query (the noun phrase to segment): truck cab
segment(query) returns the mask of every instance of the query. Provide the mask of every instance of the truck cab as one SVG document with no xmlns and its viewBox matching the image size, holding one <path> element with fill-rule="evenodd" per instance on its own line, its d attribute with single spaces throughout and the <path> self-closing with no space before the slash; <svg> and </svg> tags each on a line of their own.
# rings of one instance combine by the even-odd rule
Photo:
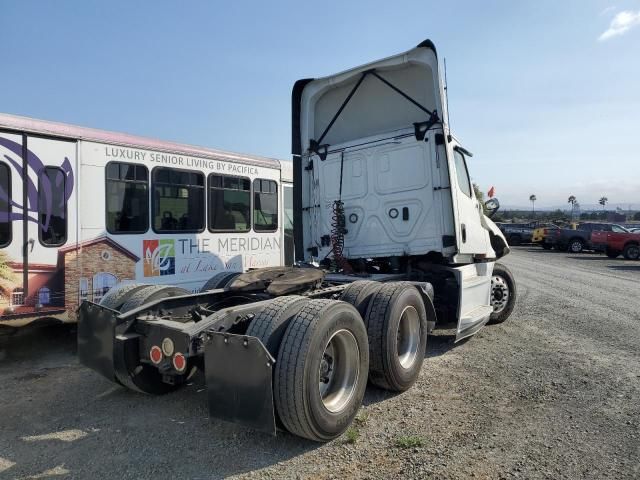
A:
<svg viewBox="0 0 640 480">
<path fill-rule="evenodd" d="M 476 198 L 468 172 L 473 155 L 451 132 L 448 124 L 447 105 L 436 49 L 429 40 L 409 51 L 323 78 L 298 80 L 293 91 L 293 116 L 294 194 L 297 260 L 362 274 L 419 272 L 431 281 L 445 269 L 456 278 L 459 334 L 472 331 L 488 319 L 493 262 L 509 251 L 505 238 L 495 224 L 484 215 L 482 203 Z"/>
</svg>

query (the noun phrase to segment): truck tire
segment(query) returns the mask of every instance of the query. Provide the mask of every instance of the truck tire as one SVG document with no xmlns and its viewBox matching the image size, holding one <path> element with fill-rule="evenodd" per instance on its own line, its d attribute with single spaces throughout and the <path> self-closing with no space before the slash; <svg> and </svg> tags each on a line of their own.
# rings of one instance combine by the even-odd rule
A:
<svg viewBox="0 0 640 480">
<path fill-rule="evenodd" d="M 608 246 L 605 251 L 607 257 L 614 259 L 618 257 L 621 253 L 621 252 L 617 250 L 611 249 Z"/>
<path fill-rule="evenodd" d="M 300 312 L 309 299 L 301 296 L 283 296 L 269 302 L 265 308 L 257 314 L 251 322 L 245 334 L 249 336 L 257 337 L 264 345 L 273 357 L 277 358 L 278 351 L 282 338 L 287 327 L 292 318 Z"/>
<path fill-rule="evenodd" d="M 415 286 L 407 282 L 394 282 L 384 284 L 370 302 L 365 319 L 369 341 L 369 352 L 370 356 L 369 379 L 375 386 L 394 391 L 404 391 L 411 387 L 417 379 L 424 359 L 427 339 L 427 316 L 423 299 Z"/>
<path fill-rule="evenodd" d="M 99 305 L 115 310 L 119 310 L 125 302 L 127 302 L 135 293 L 148 286 L 148 284 L 131 283 L 127 284 L 119 284 L 110 289 L 102 298 Z"/>
<path fill-rule="evenodd" d="M 640 246 L 637 244 L 629 244 L 625 246 L 623 253 L 625 259 L 630 260 L 638 260 L 640 257 Z"/>
<path fill-rule="evenodd" d="M 507 267 L 500 263 L 496 263 L 493 270 L 491 292 L 491 303 L 494 309 L 490 317 L 489 324 L 497 324 L 502 323 L 507 320 L 514 308 L 517 294 L 515 281 L 513 275 Z"/>
<path fill-rule="evenodd" d="M 516 234 L 514 235 L 509 236 L 508 241 L 509 245 L 512 246 L 518 246 L 522 243 L 522 239 L 520 235 Z"/>
<path fill-rule="evenodd" d="M 164 382 L 161 372 L 155 366 L 141 362 L 138 341 L 132 342 L 116 342 L 114 350 L 114 363 L 116 380 L 122 385 L 131 390 L 154 395 L 169 393 L 179 388 L 192 369 L 192 364 L 186 368 L 187 375 L 180 376 L 175 383 L 171 384 Z M 137 308 L 146 303 L 168 297 L 188 294 L 188 291 L 178 287 L 159 285 L 149 285 L 137 291 L 121 308 L 122 313 Z"/>
<path fill-rule="evenodd" d="M 274 400 L 279 417 L 286 429 L 294 434 L 311 440 L 325 442 L 336 438 L 346 430 L 359 409 L 366 389 L 369 358 L 366 330 L 357 310 L 346 302 L 324 299 L 309 301 L 287 326 L 279 351 L 274 374 Z"/>
<path fill-rule="evenodd" d="M 571 253 L 581 253 L 584 249 L 584 243 L 582 239 L 578 238 L 573 238 L 568 242 L 567 247 L 567 251 Z"/>
<path fill-rule="evenodd" d="M 147 285 L 146 287 L 135 292 L 121 307 L 120 312 L 124 313 L 139 307 L 144 304 L 153 301 L 169 297 L 189 294 L 190 292 L 184 289 L 178 287 L 162 285 Z"/>
<path fill-rule="evenodd" d="M 363 318 L 365 317 L 368 305 L 372 297 L 379 291 L 383 284 L 375 281 L 359 280 L 348 285 L 342 293 L 340 299 L 354 306 Z"/>
<path fill-rule="evenodd" d="M 220 272 L 211 277 L 204 285 L 201 290 L 202 292 L 210 290 L 219 289 L 224 288 L 232 282 L 235 278 L 241 274 L 241 272 L 228 272 Z"/>
<path fill-rule="evenodd" d="M 541 245 L 544 250 L 551 250 L 553 246 L 552 244 L 548 243 L 542 243 Z"/>
</svg>

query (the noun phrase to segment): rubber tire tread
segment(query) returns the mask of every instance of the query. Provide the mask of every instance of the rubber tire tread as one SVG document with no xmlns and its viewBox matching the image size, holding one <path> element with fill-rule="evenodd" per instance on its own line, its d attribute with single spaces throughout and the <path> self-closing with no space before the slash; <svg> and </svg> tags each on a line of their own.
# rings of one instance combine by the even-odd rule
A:
<svg viewBox="0 0 640 480">
<path fill-rule="evenodd" d="M 257 337 L 264 345 L 273 357 L 277 358 L 279 346 L 286 329 L 290 321 L 304 306 L 310 300 L 306 297 L 293 295 L 279 297 L 268 303 L 266 307 L 258 313 L 250 323 L 245 335 Z"/>
<path fill-rule="evenodd" d="M 122 305 L 126 302 L 138 291 L 150 285 L 146 284 L 133 283 L 129 284 L 123 284 L 112 287 L 100 301 L 99 305 L 115 310 L 119 310 Z"/>
<path fill-rule="evenodd" d="M 293 434 L 315 441 L 327 441 L 333 438 L 322 438 L 310 427 L 305 408 L 305 395 L 304 386 L 305 382 L 299 380 L 305 376 L 305 361 L 313 338 L 325 309 L 337 301 L 326 299 L 310 300 L 289 324 L 279 350 L 274 377 L 274 398 L 279 417 L 286 429 Z M 366 368 L 358 381 L 365 383 L 361 386 L 363 398 L 366 385 Z M 358 398 L 359 406 L 359 410 L 362 398 Z M 347 423 L 342 431 L 347 430 Z M 368 367 L 368 357 L 365 361 Z M 364 347 L 366 351 L 366 339 Z"/>
<path fill-rule="evenodd" d="M 638 258 L 634 258 L 629 255 L 629 251 L 633 248 L 638 248 L 638 245 L 633 243 L 626 245 L 622 253 L 623 253 L 624 258 L 628 260 L 638 260 Z"/>
<path fill-rule="evenodd" d="M 381 388 L 392 391 L 407 391 L 417 379 L 423 362 L 426 348 L 427 327 L 426 322 L 426 307 L 423 311 L 424 323 L 421 327 L 423 337 L 417 354 L 422 356 L 417 360 L 420 365 L 414 378 L 408 385 L 400 385 L 392 378 L 387 361 L 386 348 L 386 331 L 388 327 L 387 310 L 392 307 L 391 303 L 398 292 L 406 288 L 414 289 L 419 297 L 420 295 L 415 286 L 408 282 L 392 282 L 383 284 L 383 286 L 370 303 L 365 319 L 369 339 L 370 355 L 369 379 L 371 383 Z"/>
<path fill-rule="evenodd" d="M 340 300 L 344 301 L 354 306 L 359 312 L 364 319 L 369 304 L 374 295 L 382 288 L 382 283 L 374 281 L 364 280 L 358 280 L 347 286 L 341 295 Z"/>
<path fill-rule="evenodd" d="M 219 272 L 209 279 L 203 286 L 201 290 L 203 292 L 209 290 L 224 288 L 231 283 L 231 281 L 241 274 L 241 272 Z"/>
<path fill-rule="evenodd" d="M 154 296 L 161 292 L 162 290 L 169 289 L 164 296 L 157 296 L 154 300 L 161 298 L 181 295 L 190 293 L 189 291 L 176 287 L 165 285 L 148 285 L 147 287 L 139 290 L 126 301 L 122 306 L 120 310 L 123 313 L 137 308 L 150 300 L 149 297 Z"/>
<path fill-rule="evenodd" d="M 517 296 L 517 290 L 515 280 L 510 270 L 504 265 L 500 263 L 495 263 L 492 276 L 496 275 L 496 273 L 500 273 L 506 281 L 509 287 L 509 298 L 508 305 L 498 314 L 491 314 L 488 324 L 498 324 L 502 323 L 508 319 L 514 309 Z"/>
</svg>

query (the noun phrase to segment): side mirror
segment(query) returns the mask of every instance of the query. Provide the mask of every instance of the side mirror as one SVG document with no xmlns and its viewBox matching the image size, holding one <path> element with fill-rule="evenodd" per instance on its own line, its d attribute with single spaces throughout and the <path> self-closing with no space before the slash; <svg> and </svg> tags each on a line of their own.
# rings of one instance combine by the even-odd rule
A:
<svg viewBox="0 0 640 480">
<path fill-rule="evenodd" d="M 497 198 L 492 198 L 488 200 L 487 200 L 484 205 L 489 217 L 492 217 L 499 210 L 500 206 L 500 204 Z"/>
</svg>

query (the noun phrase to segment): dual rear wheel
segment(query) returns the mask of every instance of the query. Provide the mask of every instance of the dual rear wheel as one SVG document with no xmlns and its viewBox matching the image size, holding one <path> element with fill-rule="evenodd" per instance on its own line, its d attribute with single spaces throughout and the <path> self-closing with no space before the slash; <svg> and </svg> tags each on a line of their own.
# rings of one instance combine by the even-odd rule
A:
<svg viewBox="0 0 640 480">
<path fill-rule="evenodd" d="M 416 287 L 406 282 L 383 283 L 360 281 L 352 284 L 344 290 L 340 301 L 326 299 L 310 300 L 304 297 L 288 296 L 275 299 L 254 318 L 246 333 L 259 338 L 276 361 L 274 373 L 274 398 L 276 410 L 283 425 L 289 432 L 316 441 L 327 441 L 337 437 L 347 429 L 361 405 L 368 379 L 379 387 L 396 391 L 405 391 L 416 381 L 423 361 L 426 342 L 426 313 L 424 303 Z"/>
</svg>

